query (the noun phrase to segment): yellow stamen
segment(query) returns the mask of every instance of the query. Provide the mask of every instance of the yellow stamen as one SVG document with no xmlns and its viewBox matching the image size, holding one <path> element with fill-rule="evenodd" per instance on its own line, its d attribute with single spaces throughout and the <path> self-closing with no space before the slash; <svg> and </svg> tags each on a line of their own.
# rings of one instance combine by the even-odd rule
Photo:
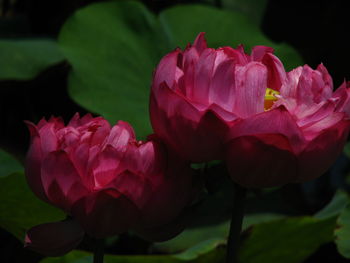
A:
<svg viewBox="0 0 350 263">
<path fill-rule="evenodd" d="M 267 88 L 265 94 L 264 107 L 265 111 L 269 110 L 273 105 L 274 103 L 278 98 L 275 96 L 280 94 L 280 92 L 269 88 Z"/>
</svg>

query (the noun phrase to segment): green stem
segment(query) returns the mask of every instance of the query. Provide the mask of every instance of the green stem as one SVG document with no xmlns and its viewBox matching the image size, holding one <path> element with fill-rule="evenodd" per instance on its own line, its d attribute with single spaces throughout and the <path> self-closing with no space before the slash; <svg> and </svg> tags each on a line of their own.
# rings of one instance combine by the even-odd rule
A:
<svg viewBox="0 0 350 263">
<path fill-rule="evenodd" d="M 94 250 L 93 263 L 103 263 L 104 253 L 104 239 L 95 239 Z"/>
<path fill-rule="evenodd" d="M 240 235 L 242 227 L 242 223 L 244 214 L 245 204 L 245 199 L 247 190 L 239 185 L 234 183 L 234 205 L 232 213 L 229 236 L 227 246 L 227 263 L 237 263 L 238 257 L 237 253 L 238 253 L 239 242 L 240 240 Z"/>
</svg>

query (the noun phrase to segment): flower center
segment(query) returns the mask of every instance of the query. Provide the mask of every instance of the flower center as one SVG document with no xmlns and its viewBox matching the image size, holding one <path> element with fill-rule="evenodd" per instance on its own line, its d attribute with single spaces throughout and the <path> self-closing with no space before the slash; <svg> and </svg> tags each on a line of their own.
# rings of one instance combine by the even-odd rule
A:
<svg viewBox="0 0 350 263">
<path fill-rule="evenodd" d="M 280 92 L 269 88 L 267 88 L 265 93 L 264 106 L 265 111 L 269 110 L 278 99 L 278 98 L 275 96 L 280 94 Z"/>
</svg>

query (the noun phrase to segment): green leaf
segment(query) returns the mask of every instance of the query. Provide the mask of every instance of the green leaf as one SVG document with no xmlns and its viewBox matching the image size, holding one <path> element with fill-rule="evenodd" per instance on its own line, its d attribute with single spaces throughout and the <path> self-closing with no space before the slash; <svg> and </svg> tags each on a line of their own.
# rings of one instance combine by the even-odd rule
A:
<svg viewBox="0 0 350 263">
<path fill-rule="evenodd" d="M 278 263 L 282 262 L 287 263 L 300 263 L 318 249 L 321 245 L 333 241 L 333 230 L 335 226 L 335 217 L 325 220 L 321 220 L 310 217 L 290 217 L 287 218 L 260 224 L 254 226 L 248 238 L 243 242 L 239 257 L 240 261 L 238 262 L 251 263 L 257 263 L 261 262 Z"/>
<path fill-rule="evenodd" d="M 64 54 L 72 65 L 72 71 L 69 78 L 69 94 L 79 104 L 91 111 L 102 115 L 112 123 L 120 119 L 130 122 L 134 127 L 138 136 L 144 137 L 151 132 L 148 113 L 148 104 L 152 73 L 162 56 L 179 46 L 183 48 L 189 43 L 193 41 L 198 33 L 202 31 L 207 32 L 208 44 L 213 47 L 228 45 L 234 46 L 243 43 L 249 48 L 255 45 L 267 45 L 275 47 L 288 68 L 298 65 L 302 62 L 299 55 L 289 46 L 275 44 L 265 37 L 255 24 L 240 14 L 199 5 L 189 5 L 173 7 L 162 12 L 158 18 L 148 11 L 140 2 L 130 1 L 111 1 L 113 2 L 97 3 L 81 9 L 70 18 L 63 27 L 60 33 L 59 42 Z"/>
<path fill-rule="evenodd" d="M 36 197 L 29 188 L 24 177 L 23 173 L 15 173 L 5 177 L 0 177 L 0 215 L 1 213 L 0 222 L 0 226 L 16 236 L 19 240 L 23 240 L 25 231 L 31 227 L 42 223 L 58 221 L 64 219 L 65 215 L 59 210 L 43 202 Z"/>
<path fill-rule="evenodd" d="M 64 60 L 63 56 L 54 40 L 46 39 L 28 39 L 16 40 L 0 39 L 0 80 L 28 80 L 34 78 L 42 71 L 48 67 L 58 63 Z"/>
<path fill-rule="evenodd" d="M 211 240 L 216 240 L 221 242 L 226 243 L 227 236 L 229 232 L 230 221 L 225 221 L 214 225 L 208 225 L 206 226 L 189 228 L 184 231 L 176 237 L 168 241 L 160 243 L 155 243 L 154 246 L 157 250 L 168 253 L 174 253 L 186 250 L 187 248 L 192 247 L 202 242 L 207 242 Z M 285 217 L 279 214 L 273 214 L 263 213 L 261 214 L 251 214 L 244 217 L 242 229 L 245 230 L 251 226 L 257 224 L 274 220 Z"/>
<path fill-rule="evenodd" d="M 344 150 L 343 150 L 345 154 L 349 159 L 350 157 L 350 143 L 346 143 L 344 147 Z"/>
<path fill-rule="evenodd" d="M 268 1 L 266 0 L 222 0 L 222 4 L 224 8 L 236 11 L 246 15 L 251 19 L 257 24 L 261 24 L 262 19 L 265 12 Z"/>
<path fill-rule="evenodd" d="M 119 119 L 131 122 L 138 134 L 147 135 L 150 131 L 150 127 L 148 115 L 148 105 L 149 87 L 151 82 L 152 70 L 155 66 L 160 56 L 156 41 L 157 37 L 155 30 L 157 23 L 156 19 L 141 3 L 135 2 L 118 1 L 94 4 L 78 11 L 74 16 L 69 19 L 62 29 L 59 39 L 62 49 L 73 67 L 72 73 L 69 80 L 69 91 L 72 98 L 78 103 L 92 111 L 104 115 L 110 122 L 114 123 Z"/>
<path fill-rule="evenodd" d="M 350 259 L 350 204 L 348 204 L 345 209 L 341 212 L 339 217 L 337 221 L 337 227 L 335 230 L 335 235 L 336 237 L 335 242 L 337 246 L 337 248 L 340 254 L 346 258 Z"/>
<path fill-rule="evenodd" d="M 22 171 L 23 169 L 21 164 L 13 157 L 11 155 L 0 149 L 0 178 L 4 176 L 6 176 L 12 173 Z"/>
<path fill-rule="evenodd" d="M 186 252 L 180 254 L 166 255 L 136 255 L 130 256 L 124 255 L 120 256 L 114 255 L 105 255 L 104 263 L 109 263 L 216 263 L 223 262 L 225 253 L 225 251 L 220 242 L 214 241 L 207 242 L 190 249 Z M 39 262 L 41 263 L 92 263 L 92 254 L 88 252 L 80 251 L 72 251 L 72 252 L 62 257 L 56 258 L 46 258 Z M 216 246 L 214 250 L 212 249 L 215 244 Z"/>
<path fill-rule="evenodd" d="M 349 197 L 346 192 L 342 191 L 343 190 L 338 190 L 335 194 L 331 202 L 320 211 L 313 216 L 316 218 L 321 219 L 325 219 L 337 216 L 341 213 L 349 202 Z"/>
</svg>

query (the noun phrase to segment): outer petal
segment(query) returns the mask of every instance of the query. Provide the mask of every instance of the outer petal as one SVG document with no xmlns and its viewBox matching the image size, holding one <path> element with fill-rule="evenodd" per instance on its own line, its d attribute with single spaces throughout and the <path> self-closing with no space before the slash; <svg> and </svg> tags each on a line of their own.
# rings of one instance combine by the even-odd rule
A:
<svg viewBox="0 0 350 263">
<path fill-rule="evenodd" d="M 234 74 L 235 70 L 235 62 L 231 59 L 225 61 L 218 65 L 218 66 L 211 81 L 211 84 L 209 92 L 209 105 L 214 103 L 218 105 L 222 108 L 228 111 L 232 112 L 234 104 L 235 94 L 234 84 L 235 82 L 235 78 Z"/>
<path fill-rule="evenodd" d="M 211 79 L 214 73 L 214 67 L 217 54 L 215 50 L 208 48 L 202 53 L 195 67 L 194 82 L 194 87 L 191 93 L 187 93 L 187 97 L 192 101 L 205 105 L 209 105 L 209 91 Z"/>
<path fill-rule="evenodd" d="M 170 146 L 181 156 L 185 159 L 195 162 L 202 162 L 221 158 L 223 135 L 228 129 L 228 124 L 220 119 L 211 110 L 206 113 L 198 111 L 193 105 L 189 104 L 186 100 L 168 89 L 167 93 L 170 98 L 165 102 L 161 97 L 156 100 L 153 94 L 151 94 L 150 109 L 152 126 L 156 134 L 164 140 L 166 144 Z M 168 109 L 164 109 L 163 103 L 168 103 Z M 161 101 L 163 108 L 159 105 L 158 100 Z"/>
<path fill-rule="evenodd" d="M 42 182 L 41 175 L 41 169 L 42 157 L 43 159 L 42 153 L 41 140 L 39 135 L 37 129 L 34 124 L 30 122 L 26 122 L 30 132 L 31 136 L 30 148 L 27 154 L 25 164 L 25 173 L 28 184 L 34 193 L 41 199 L 46 202 L 48 201 Z"/>
<path fill-rule="evenodd" d="M 72 204 L 83 196 L 87 194 L 87 190 L 84 185 L 83 178 L 81 178 L 65 152 L 61 151 L 51 152 L 44 160 L 43 159 L 41 172 L 42 176 L 42 180 L 44 188 L 50 202 L 59 207 L 67 211 L 69 211 Z"/>
<path fill-rule="evenodd" d="M 157 93 L 158 89 L 161 88 L 161 85 L 164 81 L 169 87 L 173 87 L 175 83 L 175 76 L 178 60 L 178 55 L 180 54 L 180 50 L 176 50 L 172 52 L 163 57 L 156 69 L 155 74 L 153 80 L 153 84 L 152 88 L 153 92 Z"/>
<path fill-rule="evenodd" d="M 279 134 L 287 138 L 290 144 L 293 149 L 293 152 L 298 153 L 303 149 L 305 141 L 304 137 L 300 129 L 296 124 L 294 119 L 284 107 L 281 106 L 272 110 L 264 112 L 243 120 L 236 122 L 231 128 L 228 137 L 229 140 L 243 136 L 253 136 L 267 134 Z"/>
<path fill-rule="evenodd" d="M 311 141 L 308 144 L 303 152 L 299 155 L 298 159 L 299 163 L 298 168 L 298 181 L 302 182 L 303 181 L 311 180 L 323 174 L 334 162 L 341 152 L 343 148 L 349 132 L 350 126 L 350 120 L 342 120 L 333 126 L 322 132 L 316 137 Z"/>
<path fill-rule="evenodd" d="M 151 228 L 166 224 L 174 220 L 183 210 L 187 206 L 192 202 L 193 194 L 197 189 L 194 180 L 194 175 L 193 170 L 189 167 L 189 163 L 183 161 L 173 154 L 168 151 L 167 160 L 167 164 L 160 178 L 161 181 L 158 180 L 158 185 L 153 185 L 151 195 L 141 210 L 141 219 L 140 224 L 146 228 Z M 148 177 L 150 181 L 152 176 L 151 174 Z"/>
<path fill-rule="evenodd" d="M 245 187 L 253 188 L 258 187 L 273 187 L 296 181 L 297 177 L 297 160 L 290 146 L 287 138 L 279 134 L 263 134 L 265 135 L 247 136 L 239 137 L 228 142 L 226 156 L 226 161 L 231 178 L 237 183 Z"/>
<path fill-rule="evenodd" d="M 235 92 L 236 95 L 235 100 L 234 112 L 240 117 L 245 118 L 250 116 L 264 111 L 264 101 L 265 91 L 267 87 L 267 72 L 266 68 L 263 64 L 256 62 L 252 62 L 243 67 L 239 66 L 236 67 Z"/>
<path fill-rule="evenodd" d="M 82 240 L 84 236 L 84 232 L 78 223 L 74 220 L 60 221 L 62 222 L 48 223 L 39 225 L 32 228 L 27 232 L 25 239 L 25 247 L 47 256 L 59 256 L 63 255 L 67 253 L 79 245 Z"/>
<path fill-rule="evenodd" d="M 127 231 L 138 220 L 139 212 L 136 206 L 128 199 L 115 190 L 110 189 L 92 193 L 88 196 L 84 197 L 74 204 L 72 208 L 72 214 L 82 226 L 85 231 L 90 235 L 97 238 L 103 238 L 119 234 Z"/>
</svg>

